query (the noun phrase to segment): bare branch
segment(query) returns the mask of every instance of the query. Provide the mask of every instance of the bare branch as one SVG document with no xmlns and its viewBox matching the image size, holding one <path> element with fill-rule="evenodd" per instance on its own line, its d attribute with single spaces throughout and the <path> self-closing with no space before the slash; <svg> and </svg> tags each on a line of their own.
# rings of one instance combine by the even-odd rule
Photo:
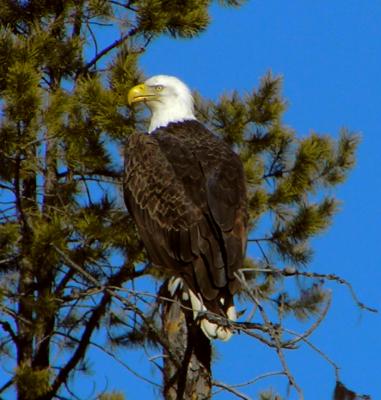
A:
<svg viewBox="0 0 381 400">
<path fill-rule="evenodd" d="M 338 365 L 331 359 L 321 350 L 315 345 L 307 339 L 304 335 L 288 329 L 284 329 L 284 331 L 289 333 L 297 337 L 297 341 L 303 341 L 323 358 L 334 368 L 336 380 L 339 380 L 339 371 L 340 369 Z"/>
<path fill-rule="evenodd" d="M 275 345 L 274 347 L 277 353 L 279 359 L 283 368 L 284 372 L 288 378 L 289 382 L 295 389 L 298 394 L 299 399 L 303 400 L 304 398 L 301 388 L 300 388 L 290 370 L 287 363 L 283 352 L 281 343 L 279 339 L 279 333 L 275 330 L 273 325 L 267 315 L 264 309 L 257 298 L 253 293 L 246 281 L 242 272 L 240 271 L 237 273 L 235 273 L 236 278 L 239 280 L 242 286 L 250 297 L 257 305 L 263 319 L 266 325 L 269 329 L 269 334 L 271 338 Z"/>
<path fill-rule="evenodd" d="M 0 394 L 7 390 L 8 388 L 14 384 L 14 378 L 12 378 L 6 382 L 0 389 Z"/>
<path fill-rule="evenodd" d="M 233 387 L 241 387 L 250 385 L 254 384 L 260 380 L 275 376 L 285 376 L 285 375 L 284 371 L 272 371 L 274 372 L 269 372 L 262 374 L 251 380 L 238 384 L 230 385 Z"/>
<path fill-rule="evenodd" d="M 0 260 L 0 264 L 6 264 L 10 262 L 15 260 L 15 257 L 11 257 L 4 259 Z"/>
<path fill-rule="evenodd" d="M 24 323 L 25 324 L 31 325 L 33 323 L 29 320 L 28 320 L 20 315 L 20 314 L 0 304 L 0 311 L 1 311 L 10 316 L 16 321 L 20 321 Z"/>
<path fill-rule="evenodd" d="M 230 385 L 224 383 L 219 381 L 212 381 L 213 386 L 219 387 L 233 394 L 237 397 L 244 400 L 251 400 L 252 398 L 247 396 L 244 394 L 240 392 Z"/>
<path fill-rule="evenodd" d="M 161 388 L 161 385 L 145 377 L 137 372 L 126 364 L 125 362 L 115 355 L 115 353 L 109 350 L 104 346 L 102 346 L 92 341 L 90 341 L 90 345 L 96 348 L 109 356 L 131 373 L 138 378 L 143 381 L 159 388 Z M 74 342 L 78 343 L 81 341 L 76 338 L 66 333 L 58 332 L 55 333 L 66 338 L 68 338 Z"/>
<path fill-rule="evenodd" d="M 63 258 L 70 266 L 82 275 L 89 281 L 93 283 L 96 287 L 104 289 L 103 296 L 96 307 L 91 311 L 91 315 L 81 336 L 81 338 L 76 349 L 68 361 L 56 377 L 52 384 L 50 393 L 55 393 L 61 385 L 66 383 L 69 376 L 70 372 L 78 363 L 83 357 L 90 342 L 91 337 L 94 331 L 97 329 L 99 321 L 106 311 L 108 305 L 111 301 L 113 297 L 119 296 L 109 289 L 105 289 L 103 285 L 95 278 L 68 257 L 64 252 L 54 245 L 51 245 Z M 108 284 L 112 285 L 118 282 L 123 282 L 126 274 L 131 272 L 126 268 L 121 268 L 117 273 L 108 279 Z"/>
<path fill-rule="evenodd" d="M 105 348 L 105 347 L 93 342 L 91 342 L 91 346 L 95 347 L 103 352 L 112 358 L 126 369 L 135 376 L 139 379 L 156 387 L 162 389 L 161 385 L 147 378 L 140 374 L 130 367 L 113 353 Z"/>
<path fill-rule="evenodd" d="M 353 287 L 348 281 L 335 274 L 324 274 L 312 272 L 297 271 L 297 270 L 291 272 L 285 269 L 283 273 L 284 275 L 289 276 L 295 275 L 296 276 L 302 276 L 310 278 L 318 278 L 337 282 L 338 283 L 347 286 L 354 301 L 360 309 L 366 310 L 370 312 L 377 313 L 378 309 L 367 306 L 359 300 Z"/>
<path fill-rule="evenodd" d="M 123 35 L 118 39 L 114 41 L 114 42 L 107 46 L 101 51 L 91 60 L 80 70 L 78 75 L 85 73 L 90 70 L 90 68 L 94 66 L 100 59 L 114 49 L 118 47 L 124 43 L 128 38 L 137 34 L 139 30 L 138 27 L 133 27 L 135 28 L 130 29 L 127 33 Z"/>
<path fill-rule="evenodd" d="M 352 285 L 346 280 L 337 275 L 333 274 L 326 274 L 313 272 L 299 271 L 293 267 L 285 267 L 284 269 L 272 268 L 244 268 L 239 271 L 246 272 L 260 272 L 281 275 L 287 277 L 297 276 L 301 276 L 309 278 L 321 279 L 325 280 L 334 281 L 340 284 L 347 286 L 354 301 L 359 308 L 371 312 L 376 313 L 379 311 L 375 308 L 369 307 L 360 301 Z M 257 239 L 253 239 L 251 240 L 257 242 Z M 266 264 L 270 265 L 267 259 Z"/>
<path fill-rule="evenodd" d="M 288 340 L 287 344 L 295 344 L 302 340 L 306 339 L 307 338 L 317 329 L 320 324 L 325 318 L 327 314 L 331 304 L 332 297 L 330 293 L 328 291 L 326 304 L 316 321 L 312 324 L 310 328 L 308 329 L 302 334 L 297 338 L 289 341 Z"/>
<path fill-rule="evenodd" d="M 13 342 L 17 344 L 18 340 L 17 336 L 13 330 L 9 322 L 5 321 L 0 321 L 0 325 L 2 326 L 3 330 L 9 334 Z"/>
<path fill-rule="evenodd" d="M 174 356 L 170 350 L 170 346 L 165 341 L 162 336 L 153 325 L 146 317 L 145 313 L 141 310 L 138 307 L 121 296 L 115 291 L 110 289 L 117 281 L 118 283 L 122 280 L 117 279 L 119 274 L 111 277 L 107 285 L 103 285 L 95 278 L 72 260 L 62 251 L 54 245 L 52 245 L 55 249 L 63 258 L 68 264 L 85 277 L 97 287 L 102 289 L 110 298 L 113 297 L 117 299 L 125 305 L 127 309 L 131 310 L 137 314 L 149 327 L 155 335 L 157 340 L 166 350 L 178 367 L 181 365 L 179 360 Z M 132 279 L 136 276 L 130 271 L 128 271 L 130 279 Z M 137 274 L 138 277 L 143 271 L 138 271 Z M 122 268 L 121 274 L 127 270 Z"/>
<path fill-rule="evenodd" d="M 0 184 L 0 189 L 1 189 L 13 192 L 14 194 L 14 189 L 12 187 L 5 185 L 1 183 Z"/>
<path fill-rule="evenodd" d="M 276 376 L 286 376 L 285 372 L 283 371 L 273 371 L 275 372 L 270 372 L 262 374 L 251 380 L 242 383 L 236 384 L 228 384 L 220 382 L 217 382 L 213 381 L 213 385 L 217 387 L 221 387 L 222 388 L 214 392 L 214 396 L 215 395 L 219 393 L 224 390 L 230 390 L 226 387 L 228 387 L 231 389 L 235 389 L 239 387 L 244 387 L 252 385 L 263 379 L 264 379 Z M 220 385 L 222 384 L 223 386 Z"/>
</svg>

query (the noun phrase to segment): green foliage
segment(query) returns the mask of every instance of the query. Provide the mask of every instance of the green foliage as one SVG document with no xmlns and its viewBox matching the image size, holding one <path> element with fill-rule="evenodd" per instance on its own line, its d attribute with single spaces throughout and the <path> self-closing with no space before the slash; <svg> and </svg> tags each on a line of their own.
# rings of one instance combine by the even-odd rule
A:
<svg viewBox="0 0 381 400">
<path fill-rule="evenodd" d="M 127 105 L 128 103 L 127 98 L 128 90 L 142 80 L 142 75 L 139 70 L 137 65 L 138 63 L 138 53 L 134 53 L 133 49 L 126 45 L 121 47 L 111 64 L 108 78 L 110 83 L 110 87 L 113 93 L 118 95 L 118 97 L 123 105 Z"/>
<path fill-rule="evenodd" d="M 291 299 L 288 293 L 284 292 L 280 293 L 277 299 L 277 310 L 280 318 L 282 318 L 286 315 L 292 313 L 300 320 L 305 320 L 309 318 L 312 314 L 318 315 L 320 311 L 320 306 L 325 299 L 326 299 L 326 295 L 321 283 L 314 283 L 309 287 L 303 288 L 299 296 L 299 297 Z"/>
<path fill-rule="evenodd" d="M 139 27 L 145 32 L 150 34 L 157 35 L 163 33 L 168 33 L 174 37 L 178 37 L 190 38 L 204 31 L 209 23 L 208 6 L 211 1 L 207 0 L 196 1 L 194 0 L 176 0 L 172 1 L 162 0 L 143 0 L 138 2 L 137 6 Z"/>
<path fill-rule="evenodd" d="M 281 400 L 281 397 L 277 394 L 271 391 L 268 391 L 261 393 L 259 397 L 259 400 Z"/>
<path fill-rule="evenodd" d="M 285 109 L 285 102 L 281 96 L 281 79 L 278 77 L 274 77 L 270 72 L 262 78 L 262 79 L 258 90 L 254 90 L 252 94 L 249 95 L 246 101 L 247 103 L 249 118 L 252 122 L 259 125 L 274 124 L 278 123 Z"/>
<path fill-rule="evenodd" d="M 6 259 L 11 256 L 14 249 L 14 243 L 17 243 L 20 237 L 19 232 L 19 226 L 15 223 L 10 223 L 6 224 L 0 224 L 0 255 L 1 259 Z"/>
<path fill-rule="evenodd" d="M 218 0 L 219 3 L 224 6 L 230 6 L 237 7 L 243 5 L 245 2 L 245 0 Z"/>
<path fill-rule="evenodd" d="M 354 164 L 356 149 L 359 141 L 357 136 L 344 128 L 336 141 L 330 136 L 313 133 L 301 138 L 281 121 L 286 108 L 286 102 L 281 95 L 281 79 L 269 73 L 262 79 L 258 88 L 243 96 L 235 92 L 229 95 L 225 94 L 215 103 L 207 102 L 196 96 L 198 116 L 225 140 L 229 145 L 238 150 L 243 161 L 248 184 L 249 196 L 248 200 L 251 232 L 249 247 L 254 259 L 245 261 L 245 276 L 255 296 L 264 304 L 276 305 L 279 321 L 288 316 L 303 320 L 318 315 L 327 299 L 326 292 L 321 282 L 311 282 L 298 280 L 298 285 L 289 285 L 285 280 L 289 281 L 294 275 L 283 275 L 278 272 L 283 268 L 297 271 L 307 266 L 313 255 L 311 239 L 322 233 L 329 227 L 338 208 L 339 203 L 332 195 L 331 189 L 343 181 Z M 256 234 L 256 228 L 260 227 L 262 232 L 265 224 L 266 234 Z M 245 289 L 242 298 L 252 300 L 252 294 L 247 294 Z"/>
<path fill-rule="evenodd" d="M 328 195 L 324 195 L 323 188 L 329 188 L 339 184 L 353 166 L 355 152 L 358 142 L 358 137 L 343 129 L 337 142 L 328 136 L 323 136 L 315 133 L 300 139 L 292 130 L 282 124 L 282 116 L 286 109 L 286 103 L 281 94 L 281 81 L 279 77 L 274 77 L 269 73 L 261 80 L 259 88 L 241 98 L 237 93 L 222 96 L 216 104 L 209 104 L 198 101 L 199 113 L 204 121 L 209 121 L 212 129 L 220 134 L 227 143 L 239 149 L 245 168 L 249 190 L 249 210 L 252 228 L 256 226 L 264 215 L 272 219 L 272 227 L 266 238 L 260 238 L 274 256 L 284 262 L 291 263 L 296 267 L 305 265 L 311 260 L 312 250 L 309 244 L 311 238 L 327 229 L 337 209 L 338 202 Z"/>
<path fill-rule="evenodd" d="M 139 283 L 148 275 L 158 282 L 163 278 L 159 270 L 147 264 L 146 255 L 131 218 L 126 214 L 121 198 L 122 147 L 129 135 L 144 126 L 146 115 L 128 110 L 126 97 L 128 89 L 144 77 L 138 66 L 140 55 L 158 35 L 167 34 L 173 37 L 190 38 L 204 32 L 210 21 L 208 9 L 212 1 L 137 0 L 125 3 L 102 0 L 0 1 L 0 226 L 1 320 L 0 355 L 15 361 L 14 383 L 21 399 L 51 398 L 63 392 L 76 372 L 86 372 L 86 353 L 97 330 L 107 331 L 110 346 L 123 345 L 126 349 L 146 345 L 162 345 L 154 298 L 138 292 Z M 248 183 L 252 259 L 247 258 L 244 268 L 250 287 L 266 308 L 276 306 L 280 318 L 290 315 L 305 319 L 317 312 L 325 298 L 323 285 L 302 283 L 296 288 L 284 287 L 284 280 L 294 279 L 272 272 L 286 266 L 296 269 L 305 268 L 312 255 L 310 240 L 328 228 L 337 209 L 337 201 L 331 196 L 332 188 L 344 181 L 354 162 L 358 138 L 344 129 L 337 140 L 315 133 L 302 137 L 282 123 L 286 105 L 281 92 L 281 79 L 269 73 L 261 81 L 258 88 L 242 96 L 237 92 L 223 95 L 216 103 L 197 96 L 198 116 L 239 153 L 244 163 Z M 118 33 L 108 48 L 101 49 L 95 41 L 100 24 L 111 24 Z M 121 399 L 121 393 L 102 394 L 101 399 Z M 226 6 L 239 6 L 243 1 L 225 0 L 219 2 Z M 257 228 L 267 233 L 256 237 Z M 241 296 L 250 299 L 247 293 Z"/>
<path fill-rule="evenodd" d="M 114 392 L 109 393 L 105 393 L 99 396 L 98 400 L 125 400 L 123 393 L 112 391 Z"/>
<path fill-rule="evenodd" d="M 44 395 L 49 391 L 50 387 L 49 379 L 50 381 L 51 372 L 49 368 L 42 370 L 37 370 L 27 365 L 23 365 L 18 367 L 15 374 L 15 380 L 17 385 L 19 389 L 20 396 L 26 400 L 36 400 Z"/>
</svg>

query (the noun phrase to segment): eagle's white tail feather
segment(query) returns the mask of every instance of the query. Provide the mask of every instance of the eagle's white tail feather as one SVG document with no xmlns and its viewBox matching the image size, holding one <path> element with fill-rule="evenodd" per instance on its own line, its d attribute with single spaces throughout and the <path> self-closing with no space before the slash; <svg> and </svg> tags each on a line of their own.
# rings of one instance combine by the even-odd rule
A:
<svg viewBox="0 0 381 400">
<path fill-rule="evenodd" d="M 193 313 L 193 318 L 196 319 L 197 319 L 199 312 L 203 312 L 207 311 L 206 307 L 204 306 L 200 300 L 195 294 L 192 290 L 189 290 L 189 294 L 191 302 Z"/>
<path fill-rule="evenodd" d="M 183 279 L 179 277 L 173 277 L 169 279 L 168 285 L 168 289 L 172 297 L 173 297 L 177 290 L 183 288 Z"/>
<path fill-rule="evenodd" d="M 232 321 L 236 321 L 237 319 L 237 313 L 234 305 L 233 305 L 229 307 L 227 311 L 227 315 L 228 319 Z"/>
<path fill-rule="evenodd" d="M 181 290 L 181 296 L 183 301 L 189 301 L 189 297 L 188 293 L 184 288 L 184 282 L 182 278 L 180 277 L 173 277 L 169 279 L 168 286 L 167 286 L 170 293 L 171 297 L 174 297 L 175 293 L 179 290 Z"/>
</svg>

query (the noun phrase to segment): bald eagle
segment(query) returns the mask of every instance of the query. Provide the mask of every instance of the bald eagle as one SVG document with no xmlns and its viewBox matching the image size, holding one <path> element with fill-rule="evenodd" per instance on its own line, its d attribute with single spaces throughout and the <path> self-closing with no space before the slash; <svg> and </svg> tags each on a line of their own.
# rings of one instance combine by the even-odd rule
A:
<svg viewBox="0 0 381 400">
<path fill-rule="evenodd" d="M 135 133 L 130 136 L 126 148 L 124 191 L 126 205 L 134 220 L 149 257 L 153 264 L 165 270 L 169 280 L 169 289 L 172 295 L 180 289 L 183 299 L 190 302 L 194 319 L 198 321 L 202 330 L 209 339 L 216 338 L 227 341 L 233 334 L 226 324 L 219 324 L 211 315 L 236 320 L 236 313 L 233 302 L 233 296 L 239 287 L 235 272 L 242 267 L 246 245 L 247 231 L 246 189 L 243 167 L 238 155 L 225 143 L 214 135 L 195 118 L 193 97 L 188 87 L 176 77 L 161 75 L 155 76 L 132 88 L 127 95 L 129 104 L 143 102 L 152 112 L 148 133 Z"/>
</svg>

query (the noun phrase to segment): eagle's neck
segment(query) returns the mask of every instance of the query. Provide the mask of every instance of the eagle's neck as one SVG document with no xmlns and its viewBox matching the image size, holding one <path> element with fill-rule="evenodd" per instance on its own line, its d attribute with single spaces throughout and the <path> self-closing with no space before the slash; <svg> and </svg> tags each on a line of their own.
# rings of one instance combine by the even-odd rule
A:
<svg viewBox="0 0 381 400">
<path fill-rule="evenodd" d="M 193 111 L 193 107 L 185 106 L 181 102 L 170 105 L 170 107 L 165 107 L 164 104 L 156 108 L 151 109 L 152 113 L 148 132 L 150 133 L 154 131 L 155 129 L 166 126 L 170 123 L 182 122 L 188 120 L 196 120 L 196 118 Z"/>
</svg>

